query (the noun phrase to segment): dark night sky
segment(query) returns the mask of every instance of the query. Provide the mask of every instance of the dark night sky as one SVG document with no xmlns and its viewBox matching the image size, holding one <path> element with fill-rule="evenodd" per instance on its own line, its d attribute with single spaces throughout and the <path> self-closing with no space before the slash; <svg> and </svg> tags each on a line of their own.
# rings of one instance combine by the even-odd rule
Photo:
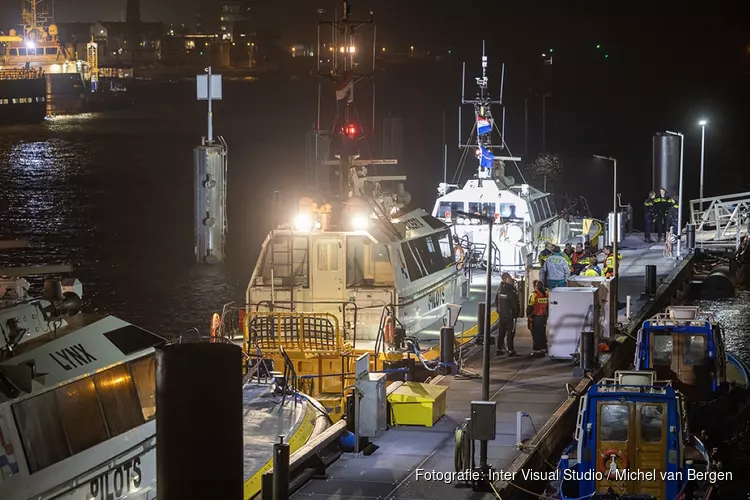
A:
<svg viewBox="0 0 750 500">
<path fill-rule="evenodd" d="M 688 7 L 674 2 L 622 3 L 615 6 L 612 2 L 533 1 L 515 2 L 496 0 L 454 2 L 415 0 L 352 0 L 353 17 L 366 16 L 370 8 L 376 13 L 379 43 L 389 46 L 427 46 L 437 50 L 451 48 L 456 59 L 477 63 L 480 40 L 487 39 L 491 63 L 506 62 L 508 79 L 509 123 L 513 128 L 509 141 L 517 152 L 523 144 L 523 94 L 552 92 L 548 112 L 548 148 L 567 156 L 582 158 L 596 152 L 621 158 L 626 169 L 650 165 L 651 134 L 668 128 L 686 133 L 686 162 L 696 160 L 700 140 L 697 119 L 706 116 L 711 122 L 707 162 L 715 179 L 712 191 L 749 190 L 748 185 L 735 187 L 736 181 L 750 183 L 750 145 L 745 141 L 750 120 L 750 11 L 738 2 L 695 3 Z M 285 43 L 314 43 L 316 9 L 321 6 L 331 13 L 341 2 L 310 0 L 254 0 L 265 25 L 277 21 L 283 28 Z M 56 0 L 57 21 L 118 20 L 124 18 L 125 0 Z M 430 101 L 433 108 L 455 108 L 457 96 L 453 86 L 447 93 L 437 88 L 457 85 L 459 68 L 454 63 L 436 80 L 425 77 L 404 87 L 414 92 L 414 100 Z M 142 19 L 192 24 L 194 20 L 194 0 L 141 0 Z M 0 21 L 6 30 L 17 20 L 21 0 L 1 0 Z M 546 68 L 539 57 L 551 47 L 555 48 L 554 65 Z M 425 144 L 420 149 L 435 150 L 435 161 L 441 163 L 439 145 Z M 572 180 L 583 184 L 588 173 Z M 633 185 L 633 192 L 642 192 L 642 185 Z M 611 56 L 606 61 L 601 57 L 603 50 Z M 456 118 L 449 116 L 451 131 Z M 440 135 L 432 129 L 430 137 Z"/>
</svg>

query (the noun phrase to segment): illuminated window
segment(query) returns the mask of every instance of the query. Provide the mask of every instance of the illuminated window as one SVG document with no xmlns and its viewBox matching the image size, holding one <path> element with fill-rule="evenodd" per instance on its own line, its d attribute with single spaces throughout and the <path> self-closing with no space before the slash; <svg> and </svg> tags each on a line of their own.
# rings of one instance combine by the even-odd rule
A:
<svg viewBox="0 0 750 500">
<path fill-rule="evenodd" d="M 670 366 L 672 358 L 673 342 L 671 334 L 654 334 L 651 343 L 651 363 L 652 367 L 661 366 Z"/>
<path fill-rule="evenodd" d="M 337 271 L 339 268 L 339 257 L 338 253 L 339 245 L 337 242 L 317 242 L 316 246 L 317 252 L 316 267 L 318 271 Z"/>
<path fill-rule="evenodd" d="M 116 436 L 145 422 L 136 393 L 132 378 L 126 365 L 120 365 L 95 375 L 94 380 L 111 436 Z"/>
<path fill-rule="evenodd" d="M 684 347 L 683 356 L 684 356 L 683 360 L 686 365 L 700 365 L 705 359 L 706 354 L 705 351 L 705 337 L 702 335 L 691 335 L 685 337 L 683 345 Z"/>
<path fill-rule="evenodd" d="M 143 417 L 147 420 L 154 418 L 156 410 L 155 389 L 155 358 L 152 356 L 135 361 L 130 364 L 131 371 L 137 390 Z"/>
</svg>

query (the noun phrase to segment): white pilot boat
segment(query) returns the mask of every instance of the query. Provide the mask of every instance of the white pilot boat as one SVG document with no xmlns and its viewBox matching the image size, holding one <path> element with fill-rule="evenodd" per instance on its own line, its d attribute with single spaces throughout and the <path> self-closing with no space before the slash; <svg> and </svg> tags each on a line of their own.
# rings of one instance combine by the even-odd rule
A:
<svg viewBox="0 0 750 500">
<path fill-rule="evenodd" d="M 501 81 L 500 100 L 492 100 L 489 93 L 487 72 L 488 58 L 484 53 L 482 59 L 482 76 L 475 79 L 479 88 L 476 99 L 466 100 L 462 92 L 462 105 L 471 105 L 475 122 L 467 143 L 460 145 L 464 150 L 475 154 L 464 154 L 458 172 L 462 171 L 463 161 L 466 157 L 476 157 L 478 163 L 477 174 L 462 186 L 442 182 L 438 189 L 439 196 L 434 206 L 432 215 L 447 223 L 453 223 L 453 228 L 465 252 L 470 254 L 472 264 L 485 260 L 484 253 L 489 241 L 489 224 L 470 215 L 480 215 L 494 219 L 492 238 L 495 269 L 523 278 L 528 268 L 533 264 L 533 256 L 538 253 L 541 242 L 551 241 L 556 244 L 569 241 L 572 237 L 570 224 L 562 217 L 557 209 L 552 195 L 538 190 L 527 184 L 516 184 L 513 177 L 506 176 L 506 162 L 517 162 L 522 159 L 512 156 L 504 139 L 504 108 L 500 127 L 491 112 L 493 106 L 503 106 Z M 507 152 L 508 156 L 494 155 L 498 151 Z M 493 136 L 498 137 L 498 144 L 493 144 Z"/>
<path fill-rule="evenodd" d="M 29 299 L 25 280 L 0 279 L 0 290 L 5 292 L 0 301 L 0 493 L 1 500 L 116 500 L 120 499 L 151 500 L 157 497 L 155 350 L 165 339 L 113 316 L 97 317 L 80 313 L 82 287 L 79 280 L 49 281 L 44 285 L 58 283 L 57 292 L 40 299 Z M 329 424 L 323 420 L 319 404 L 298 395 L 281 398 L 271 383 L 248 377 L 243 384 L 244 498 L 256 496 L 261 489 L 261 474 L 270 467 L 273 444 L 282 433 L 292 441 L 292 454 Z"/>
</svg>

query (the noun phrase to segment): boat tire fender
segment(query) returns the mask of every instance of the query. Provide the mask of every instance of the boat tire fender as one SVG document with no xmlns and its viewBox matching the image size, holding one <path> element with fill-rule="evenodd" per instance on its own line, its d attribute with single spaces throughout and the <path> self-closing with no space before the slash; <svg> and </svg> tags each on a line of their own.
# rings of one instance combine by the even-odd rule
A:
<svg viewBox="0 0 750 500">
<path fill-rule="evenodd" d="M 621 450 L 613 449 L 609 449 L 603 451 L 599 456 L 598 466 L 599 470 L 602 474 L 606 474 L 608 471 L 606 467 L 605 462 L 608 458 L 614 455 L 620 460 L 621 464 L 620 470 L 628 469 L 628 460 L 626 452 Z"/>
</svg>

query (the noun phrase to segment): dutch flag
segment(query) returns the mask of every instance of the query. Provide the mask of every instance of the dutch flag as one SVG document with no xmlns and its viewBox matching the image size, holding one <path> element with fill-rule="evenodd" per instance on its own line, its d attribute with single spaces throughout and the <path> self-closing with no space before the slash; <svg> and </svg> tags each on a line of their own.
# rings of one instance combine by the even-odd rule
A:
<svg viewBox="0 0 750 500">
<path fill-rule="evenodd" d="M 483 168 L 492 168 L 494 159 L 494 155 L 490 150 L 480 146 L 480 153 L 481 151 L 480 160 L 480 166 Z"/>
<path fill-rule="evenodd" d="M 492 128 L 490 122 L 485 118 L 481 116 L 478 116 L 477 121 L 477 131 L 478 135 L 485 135 L 490 133 Z"/>
</svg>

